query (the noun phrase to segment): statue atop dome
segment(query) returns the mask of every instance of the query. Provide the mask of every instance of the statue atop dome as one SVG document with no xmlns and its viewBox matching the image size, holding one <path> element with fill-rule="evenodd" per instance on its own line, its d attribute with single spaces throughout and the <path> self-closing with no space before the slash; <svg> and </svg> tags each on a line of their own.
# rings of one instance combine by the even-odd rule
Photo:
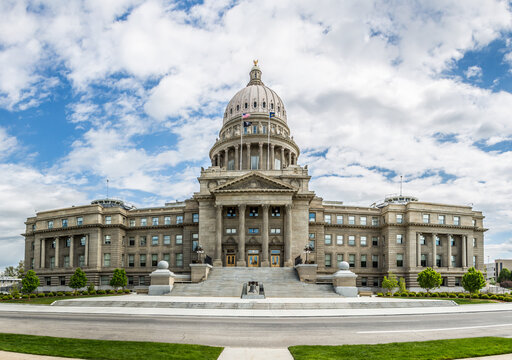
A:
<svg viewBox="0 0 512 360">
<path fill-rule="evenodd" d="M 257 66 L 258 64 L 258 60 L 256 59 L 257 60 L 253 60 L 254 66 Z"/>
</svg>

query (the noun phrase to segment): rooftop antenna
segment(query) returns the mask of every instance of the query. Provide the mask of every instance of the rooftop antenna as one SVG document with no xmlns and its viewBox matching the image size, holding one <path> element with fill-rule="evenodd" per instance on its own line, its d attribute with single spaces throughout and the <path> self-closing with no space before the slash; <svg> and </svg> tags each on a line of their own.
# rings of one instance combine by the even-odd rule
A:
<svg viewBox="0 0 512 360">
<path fill-rule="evenodd" d="M 403 177 L 401 174 L 400 179 L 400 196 L 402 196 L 402 189 Z"/>
<path fill-rule="evenodd" d="M 108 201 L 109 195 L 109 180 L 107 177 L 106 183 L 107 187 L 106 188 L 107 192 L 106 197 Z"/>
</svg>

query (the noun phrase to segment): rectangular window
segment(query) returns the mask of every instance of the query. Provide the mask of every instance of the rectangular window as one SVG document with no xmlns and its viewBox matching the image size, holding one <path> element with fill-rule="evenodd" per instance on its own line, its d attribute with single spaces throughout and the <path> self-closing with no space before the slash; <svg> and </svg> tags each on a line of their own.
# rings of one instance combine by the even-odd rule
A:
<svg viewBox="0 0 512 360">
<path fill-rule="evenodd" d="M 445 224 L 445 215 L 438 215 L 438 223 L 441 224 Z"/>
<path fill-rule="evenodd" d="M 397 254 L 396 257 L 396 266 L 399 267 L 403 267 L 403 254 Z"/>
<path fill-rule="evenodd" d="M 474 255 L 472 259 L 473 261 L 472 266 L 476 266 L 477 262 L 477 257 L 475 256 Z"/>
<path fill-rule="evenodd" d="M 176 218 L 176 224 L 182 224 L 183 222 L 183 215 L 177 215 Z"/>
<path fill-rule="evenodd" d="M 51 277 L 45 277 L 45 282 L 47 286 L 51 286 Z"/>
<path fill-rule="evenodd" d="M 379 264 L 378 266 L 378 255 L 372 255 L 372 267 L 374 268 L 378 268 Z"/>
<path fill-rule="evenodd" d="M 76 220 L 76 225 L 79 226 L 83 225 L 83 217 L 77 217 Z"/>
<path fill-rule="evenodd" d="M 249 234 L 258 234 L 259 232 L 259 228 L 249 228 L 248 231 Z"/>
<path fill-rule="evenodd" d="M 164 254 L 163 255 L 163 260 L 170 264 L 170 254 L 168 253 Z"/>
<path fill-rule="evenodd" d="M 59 276 L 59 282 L 61 286 L 65 286 L 65 276 Z"/>
<path fill-rule="evenodd" d="M 324 217 L 324 222 L 327 224 L 331 224 L 331 215 L 329 214 L 325 214 Z"/>
<path fill-rule="evenodd" d="M 134 285 L 134 277 L 132 276 L 128 276 L 127 279 L 127 284 L 131 286 Z"/>
<path fill-rule="evenodd" d="M 331 245 L 332 243 L 332 235 L 330 234 L 326 234 L 325 233 L 324 238 L 325 245 Z"/>
<path fill-rule="evenodd" d="M 111 235 L 105 235 L 104 238 L 104 244 L 106 245 L 110 245 L 111 243 Z"/>
<path fill-rule="evenodd" d="M 159 237 L 157 236 L 152 236 L 152 244 L 153 246 L 158 245 L 159 241 Z"/>
<path fill-rule="evenodd" d="M 309 239 L 315 239 L 315 233 L 309 233 Z"/>
<path fill-rule="evenodd" d="M 343 215 L 337 215 L 337 224 L 343 224 Z"/>
<path fill-rule="evenodd" d="M 230 170 L 234 170 L 234 164 L 235 166 L 234 159 L 230 159 L 232 160 L 228 160 L 228 164 L 226 165 L 228 165 L 227 169 Z"/>
<path fill-rule="evenodd" d="M 227 228 L 226 230 L 226 234 L 236 234 L 236 228 Z"/>
<path fill-rule="evenodd" d="M 453 219 L 453 224 L 457 226 L 460 225 L 460 216 L 454 216 Z"/>
<path fill-rule="evenodd" d="M 363 217 L 360 217 L 360 225 L 367 225 L 367 217 L 363 216 L 365 217 L 361 216 Z"/>
<path fill-rule="evenodd" d="M 100 284 L 106 286 L 104 285 L 109 285 L 110 281 L 109 280 L 109 276 L 107 275 L 104 275 L 100 276 Z"/>
<path fill-rule="evenodd" d="M 199 214 L 197 213 L 193 213 L 192 216 L 192 222 L 194 223 L 198 223 L 199 221 Z"/>
<path fill-rule="evenodd" d="M 441 240 L 438 236 L 435 236 L 435 240 L 436 246 L 440 246 L 442 245 Z"/>
<path fill-rule="evenodd" d="M 175 240 L 176 244 L 182 244 L 183 240 L 183 238 L 182 234 L 179 234 L 175 235 Z"/>
<path fill-rule="evenodd" d="M 129 246 L 135 246 L 135 237 L 129 237 Z"/>
<path fill-rule="evenodd" d="M 166 245 L 170 245 L 171 243 L 171 236 L 169 235 L 164 235 L 163 238 L 163 244 Z"/>
<path fill-rule="evenodd" d="M 325 267 L 329 267 L 330 269 L 331 265 L 331 254 L 325 254 Z"/>
<path fill-rule="evenodd" d="M 473 247 L 476 247 L 477 245 L 477 239 L 475 238 L 473 238 Z"/>
<path fill-rule="evenodd" d="M 251 156 L 251 170 L 257 170 L 259 167 L 259 156 Z"/>
<path fill-rule="evenodd" d="M 452 267 L 456 267 L 456 257 L 457 256 L 453 255 L 451 257 L 451 265 Z"/>
<path fill-rule="evenodd" d="M 373 286 L 375 287 L 379 287 L 379 279 L 375 277 L 373 279 Z"/>
<path fill-rule="evenodd" d="M 147 226 L 147 219 L 145 218 L 141 218 L 140 221 L 140 226 Z"/>
<path fill-rule="evenodd" d="M 398 224 L 402 224 L 403 222 L 403 214 L 396 214 L 396 221 Z"/>
<path fill-rule="evenodd" d="M 129 225 L 130 227 L 134 227 L 136 226 L 136 222 L 135 219 L 130 219 L 129 221 Z"/>
<path fill-rule="evenodd" d="M 308 243 L 309 247 L 312 249 L 316 248 L 315 247 L 315 240 L 311 240 L 311 238 Z"/>
<path fill-rule="evenodd" d="M 360 236 L 360 245 L 362 246 L 366 246 L 367 244 L 367 237 L 365 236 Z"/>
<path fill-rule="evenodd" d="M 349 254 L 349 266 L 351 267 L 355 267 L 355 254 Z"/>
<path fill-rule="evenodd" d="M 199 245 L 199 241 L 197 240 L 192 240 L 192 250 L 194 253 L 197 249 Z"/>
<path fill-rule="evenodd" d="M 403 244 L 403 235 L 401 234 L 397 234 L 396 237 L 396 243 L 399 244 Z"/>
<path fill-rule="evenodd" d="M 128 256 L 128 266 L 130 267 L 134 267 L 134 256 L 135 255 L 131 254 L 129 255 Z"/>
<path fill-rule="evenodd" d="M 112 219 L 111 216 L 105 216 L 105 224 L 109 225 L 110 224 L 112 223 Z"/>
<path fill-rule="evenodd" d="M 343 254 L 337 254 L 337 264 L 338 264 L 343 261 L 344 261 L 344 257 Z"/>
<path fill-rule="evenodd" d="M 159 218 L 157 217 L 152 217 L 152 225 L 154 226 L 159 225 Z"/>
<path fill-rule="evenodd" d="M 348 245 L 353 246 L 355 246 L 355 236 L 351 235 L 349 235 L 348 240 Z"/>
<path fill-rule="evenodd" d="M 316 222 L 316 213 L 312 212 L 310 212 L 309 215 L 309 222 Z"/>
<path fill-rule="evenodd" d="M 165 216 L 164 219 L 164 225 L 170 225 L 171 223 L 171 217 L 169 216 Z"/>
<path fill-rule="evenodd" d="M 425 254 L 421 254 L 421 267 L 427 267 L 427 255 Z"/>
<path fill-rule="evenodd" d="M 378 246 L 378 238 L 377 236 L 373 236 L 372 239 L 372 246 Z"/>
<path fill-rule="evenodd" d="M 253 125 L 252 129 L 252 133 L 254 134 L 258 134 L 258 127 L 257 125 Z"/>
<path fill-rule="evenodd" d="M 379 224 L 379 218 L 377 217 L 372 217 L 372 226 L 378 226 Z"/>
<path fill-rule="evenodd" d="M 70 237 L 69 236 L 66 240 L 66 247 L 68 247 L 68 249 L 71 245 L 72 238 Z"/>
<path fill-rule="evenodd" d="M 423 214 L 422 219 L 423 217 L 423 223 L 428 223 L 426 224 L 430 223 L 430 215 L 428 214 Z"/>
<path fill-rule="evenodd" d="M 143 285 L 141 286 L 145 285 L 145 276 L 139 276 L 139 285 Z"/>
<path fill-rule="evenodd" d="M 420 245 L 426 245 L 426 241 L 425 236 L 421 235 L 420 236 Z"/>
<path fill-rule="evenodd" d="M 437 267 L 441 267 L 442 265 L 442 260 L 441 255 L 436 255 L 436 265 Z"/>
<path fill-rule="evenodd" d="M 272 207 L 271 210 L 271 216 L 274 217 L 280 217 L 281 213 L 280 211 L 280 207 Z"/>
<path fill-rule="evenodd" d="M 141 254 L 139 257 L 139 263 L 140 267 L 145 267 L 146 265 L 146 256 L 145 254 Z"/>
<path fill-rule="evenodd" d="M 183 254 L 181 253 L 177 253 L 176 256 L 176 267 L 183 267 Z"/>
<path fill-rule="evenodd" d="M 473 219 L 472 222 L 473 227 L 476 227 L 476 220 Z"/>
<path fill-rule="evenodd" d="M 147 243 L 146 236 L 140 236 L 140 246 L 146 246 Z"/>
<path fill-rule="evenodd" d="M 85 259 L 84 255 L 79 255 L 79 267 L 84 267 L 85 263 Z"/>
<path fill-rule="evenodd" d="M 275 159 L 274 169 L 281 169 L 281 160 L 279 159 Z"/>
<path fill-rule="evenodd" d="M 365 268 L 367 265 L 367 255 L 361 255 L 360 257 L 360 261 L 361 267 Z"/>
<path fill-rule="evenodd" d="M 343 235 L 337 235 L 336 238 L 336 244 L 339 245 L 343 245 Z"/>
<path fill-rule="evenodd" d="M 279 234 L 281 233 L 281 229 L 279 228 L 272 228 L 270 232 L 272 234 Z"/>
<path fill-rule="evenodd" d="M 368 283 L 368 278 L 366 277 L 362 277 L 361 280 L 361 285 L 362 287 L 366 287 Z"/>
<path fill-rule="evenodd" d="M 51 244 L 51 248 L 54 249 L 56 248 L 56 240 L 52 240 Z"/>
<path fill-rule="evenodd" d="M 60 220 L 62 221 L 62 227 L 67 227 L 68 225 L 68 221 L 69 220 L 65 219 Z"/>
<path fill-rule="evenodd" d="M 350 216 L 349 215 L 348 220 L 349 225 L 355 225 L 355 216 Z"/>
<path fill-rule="evenodd" d="M 258 212 L 258 207 L 249 207 L 249 216 L 252 217 L 258 217 L 259 213 Z"/>
<path fill-rule="evenodd" d="M 226 216 L 229 217 L 236 217 L 236 208 L 234 207 L 228 207 L 226 211 Z"/>
<path fill-rule="evenodd" d="M 70 258 L 67 254 L 65 257 L 64 255 L 64 267 L 68 268 L 70 265 Z"/>
<path fill-rule="evenodd" d="M 53 229 L 53 220 L 49 220 L 51 221 L 48 221 L 48 229 Z"/>
<path fill-rule="evenodd" d="M 452 237 L 454 236 L 450 237 L 450 243 L 453 248 L 455 245 L 455 239 Z"/>
<path fill-rule="evenodd" d="M 462 278 L 460 277 L 455 277 L 455 286 L 462 286 Z"/>
<path fill-rule="evenodd" d="M 157 266 L 158 262 L 158 255 L 156 254 L 152 254 L 152 265 L 153 267 Z"/>
<path fill-rule="evenodd" d="M 104 253 L 103 261 L 103 265 L 106 267 L 110 267 L 110 263 L 111 255 L 110 253 Z"/>
</svg>

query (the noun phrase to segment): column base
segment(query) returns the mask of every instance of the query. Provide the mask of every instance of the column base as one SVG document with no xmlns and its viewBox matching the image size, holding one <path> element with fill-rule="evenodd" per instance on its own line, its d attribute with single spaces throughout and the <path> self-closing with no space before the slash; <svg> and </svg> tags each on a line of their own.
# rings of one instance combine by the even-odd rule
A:
<svg viewBox="0 0 512 360">
<path fill-rule="evenodd" d="M 246 267 L 247 265 L 246 261 L 244 260 L 237 260 L 236 265 L 238 267 Z"/>
<path fill-rule="evenodd" d="M 269 261 L 267 260 L 263 260 L 262 262 L 261 260 L 260 267 L 269 267 L 270 265 Z"/>
<path fill-rule="evenodd" d="M 223 260 L 217 259 L 213 261 L 213 266 L 216 267 L 221 267 L 223 266 L 222 261 Z"/>
<path fill-rule="evenodd" d="M 289 260 L 284 262 L 284 267 L 292 267 L 294 266 L 293 261 Z"/>
</svg>

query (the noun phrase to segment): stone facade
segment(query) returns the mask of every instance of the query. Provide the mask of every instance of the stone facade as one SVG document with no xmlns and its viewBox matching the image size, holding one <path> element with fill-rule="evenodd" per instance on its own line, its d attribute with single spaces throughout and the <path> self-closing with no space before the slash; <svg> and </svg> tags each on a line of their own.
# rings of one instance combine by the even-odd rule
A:
<svg viewBox="0 0 512 360">
<path fill-rule="evenodd" d="M 339 261 L 348 261 L 360 287 L 379 287 L 383 276 L 390 271 L 406 279 L 408 286 L 416 286 L 416 274 L 428 265 L 442 273 L 446 286 L 458 286 L 464 272 L 473 265 L 482 271 L 484 267 L 483 215 L 472 207 L 421 202 L 412 197 L 398 196 L 368 207 L 348 206 L 340 202 L 323 200 L 310 190 L 308 168 L 297 164 L 300 152 L 291 135 L 284 106 L 278 95 L 262 83 L 260 68 L 255 64 L 250 73 L 250 83 L 228 103 L 219 137 L 210 151 L 211 166 L 200 171 L 198 191 L 188 200 L 154 208 L 137 209 L 126 206 L 122 201 L 109 199 L 95 201 L 89 205 L 40 212 L 26 220 L 25 260 L 28 268 L 33 268 L 41 278 L 42 285 L 54 287 L 65 286 L 76 267 L 81 267 L 96 286 L 107 285 L 115 268 L 126 268 L 130 286 L 149 286 L 149 275 L 161 260 L 168 261 L 172 272 L 184 279 L 191 271 L 190 264 L 199 262 L 198 245 L 204 252 L 203 258 L 211 259 L 213 267 L 226 266 L 290 267 L 305 259 L 304 249 L 308 244 L 313 248 L 307 259 L 317 264 L 318 275 L 335 273 Z"/>
</svg>

